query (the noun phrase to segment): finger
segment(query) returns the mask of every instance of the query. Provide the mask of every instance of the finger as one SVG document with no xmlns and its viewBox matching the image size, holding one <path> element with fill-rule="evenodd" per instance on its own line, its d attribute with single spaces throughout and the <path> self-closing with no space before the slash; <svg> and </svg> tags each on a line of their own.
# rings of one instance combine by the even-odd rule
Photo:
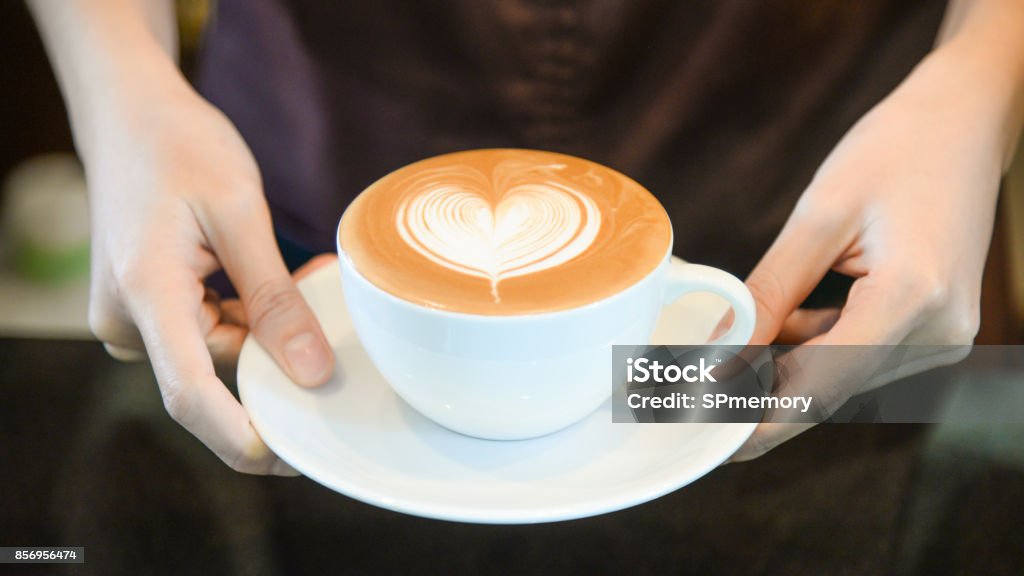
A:
<svg viewBox="0 0 1024 576">
<path fill-rule="evenodd" d="M 730 308 L 719 321 L 715 328 L 708 339 L 708 342 L 714 341 L 727 333 L 732 326 L 735 318 L 735 314 L 732 308 Z"/>
<path fill-rule="evenodd" d="M 196 279 L 189 279 L 187 269 L 180 272 L 161 271 L 135 283 L 132 287 L 129 306 L 143 338 L 156 375 L 167 410 L 174 419 L 198 438 L 232 468 L 247 473 L 273 473 L 281 469 L 278 459 L 269 449 L 253 428 L 244 409 L 215 375 L 213 364 L 203 339 L 200 324 L 203 288 Z"/>
<path fill-rule="evenodd" d="M 851 397 L 864 390 L 865 383 L 876 373 L 886 360 L 892 350 L 877 346 L 842 346 L 812 345 L 808 343 L 776 358 L 773 397 L 810 398 L 809 406 L 797 401 L 792 402 L 793 408 L 781 408 L 766 410 L 762 421 L 751 436 L 730 460 L 735 462 L 753 459 L 762 455 L 817 424 L 828 419 Z"/>
<path fill-rule="evenodd" d="M 117 359 L 133 360 L 138 355 L 131 352 L 141 352 L 145 349 L 141 337 L 130 316 L 112 295 L 113 291 L 98 282 L 94 282 L 90 287 L 90 300 L 88 312 L 88 323 L 91 331 L 96 338 L 104 343 L 111 355 Z"/>
<path fill-rule="evenodd" d="M 812 398 L 813 414 L 805 414 L 792 411 L 775 411 L 767 422 L 762 422 L 751 437 L 731 459 L 736 462 L 756 458 L 831 416 L 849 398 L 865 390 L 876 375 L 886 372 L 893 359 L 898 363 L 902 360 L 890 345 L 900 343 L 909 329 L 912 310 L 899 290 L 892 290 L 892 282 L 880 273 L 863 277 L 855 282 L 846 305 L 830 330 L 809 339 L 805 343 L 778 360 L 774 396 L 800 396 Z M 804 317 L 803 322 L 811 325 L 820 318 Z M 806 422 L 812 416 L 816 422 Z"/>
<path fill-rule="evenodd" d="M 199 316 L 200 333 L 205 336 L 217 327 L 221 322 L 221 318 L 222 314 L 220 305 L 215 301 L 204 299 L 200 305 Z"/>
<path fill-rule="evenodd" d="M 110 306 L 98 306 L 90 312 L 90 322 L 93 327 L 94 334 L 103 341 L 105 349 L 111 357 L 123 362 L 140 362 L 147 359 L 144 342 L 137 328 L 132 320 L 124 317 L 119 314 L 112 317 L 109 311 Z M 202 333 L 207 334 L 217 325 L 220 319 L 219 307 L 216 303 L 220 298 L 208 288 L 207 294 L 204 298 L 200 319 Z"/>
<path fill-rule="evenodd" d="M 865 390 L 867 383 L 885 364 L 892 352 L 890 348 L 879 346 L 852 346 L 802 345 L 777 360 L 773 397 L 803 397 L 812 399 L 807 413 L 800 408 L 770 410 L 749 439 L 730 460 L 737 462 L 757 458 L 808 429 L 832 416 L 849 398 Z"/>
<path fill-rule="evenodd" d="M 839 308 L 813 309 L 805 309 L 799 308 L 791 313 L 784 323 L 774 343 L 786 345 L 802 344 L 830 330 L 835 325 L 840 315 Z"/>
<path fill-rule="evenodd" d="M 332 253 L 326 253 L 315 256 L 296 270 L 292 275 L 294 280 L 298 281 L 308 276 L 317 270 L 326 266 L 336 266 L 338 258 L 336 254 Z"/>
<path fill-rule="evenodd" d="M 217 372 L 223 374 L 234 374 L 237 369 L 237 363 L 241 348 L 248 333 L 246 329 L 235 325 L 222 323 L 206 335 L 205 342 Z"/>
<path fill-rule="evenodd" d="M 251 331 L 258 341 L 295 382 L 307 386 L 319 385 L 326 381 L 333 371 L 334 360 L 331 350 L 318 322 L 289 275 L 276 245 L 266 204 L 261 201 L 246 204 L 204 224 L 209 240 L 240 295 Z"/>
<path fill-rule="evenodd" d="M 943 342 L 923 342 L 931 345 L 895 345 L 912 341 L 919 322 L 935 305 L 933 287 L 920 285 L 901 270 L 882 270 L 859 279 L 852 287 L 847 304 L 832 329 L 809 342 L 814 344 L 845 345 L 844 349 L 862 350 L 871 354 L 843 354 L 838 369 L 848 370 L 858 363 L 862 372 L 870 370 L 870 374 L 859 384 L 858 392 L 870 390 L 899 379 L 937 367 L 957 363 L 970 353 L 971 345 L 950 345 Z"/>
<path fill-rule="evenodd" d="M 248 332 L 248 328 L 243 307 L 237 299 L 220 300 L 218 293 L 207 287 L 208 299 L 215 299 L 219 304 L 220 318 L 221 324 L 207 334 L 206 343 L 218 372 L 234 372 L 237 368 L 237 361 L 243 343 Z M 301 280 L 324 266 L 337 265 L 337 255 L 332 253 L 318 255 L 311 259 L 292 274 L 294 281 Z M 212 291 L 214 298 L 208 296 Z"/>
<path fill-rule="evenodd" d="M 204 291 L 204 296 L 203 298 L 204 302 L 210 302 L 219 306 L 222 300 L 219 292 L 214 288 L 210 286 L 205 286 Z"/>
<path fill-rule="evenodd" d="M 815 338 L 808 343 L 836 345 L 876 345 L 897 344 L 905 338 L 911 329 L 913 320 L 921 310 L 916 295 L 902 286 L 907 282 L 900 275 L 881 270 L 859 278 L 852 285 L 846 303 L 831 329 Z"/>
<path fill-rule="evenodd" d="M 144 361 L 147 357 L 145 351 L 133 348 L 123 347 L 108 343 L 104 343 L 104 347 L 110 356 L 119 361 L 124 362 L 139 362 Z"/>
<path fill-rule="evenodd" d="M 801 344 L 828 331 L 838 319 L 840 312 L 839 308 L 816 309 L 808 309 L 798 308 L 792 312 L 783 324 L 773 343 L 784 345 L 792 345 Z M 728 331 L 734 318 L 731 309 L 721 320 L 712 334 L 712 340 Z"/>
<path fill-rule="evenodd" d="M 221 317 L 221 321 L 227 323 L 246 328 L 248 328 L 248 323 L 245 314 L 244 308 L 239 300 L 234 298 L 219 301 Z M 306 277 L 316 270 L 328 265 L 337 265 L 337 255 L 332 253 L 319 255 L 313 258 L 294 272 L 292 276 L 296 282 Z"/>
<path fill-rule="evenodd" d="M 772 245 L 748 277 L 746 283 L 754 298 L 757 308 L 757 325 L 750 344 L 770 344 L 781 330 L 785 321 L 806 298 L 848 246 L 849 242 L 848 233 L 843 226 L 817 220 L 803 211 L 795 211 Z"/>
<path fill-rule="evenodd" d="M 221 322 L 248 329 L 248 324 L 243 305 L 238 299 L 229 299 L 222 301 L 220 305 L 221 313 Z"/>
</svg>

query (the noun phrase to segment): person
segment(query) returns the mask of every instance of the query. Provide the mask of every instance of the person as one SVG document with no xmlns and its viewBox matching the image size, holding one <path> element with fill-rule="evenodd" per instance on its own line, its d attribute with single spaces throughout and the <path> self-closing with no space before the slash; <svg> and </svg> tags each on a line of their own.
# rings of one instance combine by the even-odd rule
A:
<svg viewBox="0 0 1024 576">
<path fill-rule="evenodd" d="M 454 0 L 436 3 L 317 3 L 294 0 L 223 0 L 206 39 L 198 76 L 201 96 L 177 68 L 175 16 L 171 1 L 115 0 L 29 0 L 68 105 L 75 141 L 87 171 L 93 220 L 90 325 L 113 356 L 126 359 L 149 355 L 169 414 L 236 470 L 252 473 L 293 474 L 260 440 L 245 411 L 216 375 L 215 363 L 232 360 L 249 329 L 298 385 L 315 386 L 329 379 L 335 364 L 325 336 L 298 292 L 278 249 L 274 234 L 311 252 L 331 250 L 336 219 L 347 202 L 373 179 L 418 158 L 456 149 L 497 146 L 552 148 L 597 160 L 635 176 L 660 196 L 677 228 L 676 252 L 742 272 L 759 308 L 755 342 L 789 341 L 828 344 L 970 344 L 978 330 L 980 289 L 1001 177 L 1014 153 L 1024 114 L 1024 4 L 1015 0 L 954 0 L 949 4 L 872 1 L 829 6 L 787 2 L 706 2 L 482 3 Z M 853 278 L 845 303 L 811 310 L 800 307 L 829 271 Z M 803 430 L 802 426 L 762 424 L 734 460 L 754 458 Z M 850 377 L 810 383 L 842 400 L 866 383 Z M 240 298 L 220 299 L 203 281 L 222 267 Z"/>
</svg>

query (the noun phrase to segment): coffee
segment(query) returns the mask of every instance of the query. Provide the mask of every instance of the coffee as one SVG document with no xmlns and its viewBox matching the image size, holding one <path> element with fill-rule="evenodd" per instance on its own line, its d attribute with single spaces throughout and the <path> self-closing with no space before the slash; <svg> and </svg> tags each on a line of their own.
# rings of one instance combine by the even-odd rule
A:
<svg viewBox="0 0 1024 576">
<path fill-rule="evenodd" d="M 609 297 L 640 281 L 664 261 L 672 240 L 671 224 L 663 208 L 646 189 L 622 174 L 587 160 L 556 153 L 513 149 L 491 149 L 453 153 L 424 160 L 399 169 L 374 183 L 355 199 L 343 216 L 339 231 L 339 246 L 362 276 L 379 288 L 403 300 L 433 308 L 473 314 L 510 315 L 557 311 L 577 307 Z"/>
</svg>

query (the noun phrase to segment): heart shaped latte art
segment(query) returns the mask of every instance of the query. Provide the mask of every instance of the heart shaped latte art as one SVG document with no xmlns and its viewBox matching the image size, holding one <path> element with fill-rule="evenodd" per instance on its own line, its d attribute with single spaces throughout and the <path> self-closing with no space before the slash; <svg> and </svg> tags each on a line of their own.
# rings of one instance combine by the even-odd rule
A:
<svg viewBox="0 0 1024 576">
<path fill-rule="evenodd" d="M 396 214 L 396 226 L 401 237 L 409 246 L 434 263 L 457 272 L 489 280 L 494 301 L 501 302 L 497 284 L 504 279 L 536 273 L 558 266 L 580 255 L 592 245 L 601 225 L 600 209 L 590 197 L 554 179 L 535 178 L 514 180 L 514 184 L 503 191 L 481 174 L 435 173 L 415 183 L 415 191 L 405 197 Z M 496 184 L 510 181 L 502 178 Z"/>
</svg>

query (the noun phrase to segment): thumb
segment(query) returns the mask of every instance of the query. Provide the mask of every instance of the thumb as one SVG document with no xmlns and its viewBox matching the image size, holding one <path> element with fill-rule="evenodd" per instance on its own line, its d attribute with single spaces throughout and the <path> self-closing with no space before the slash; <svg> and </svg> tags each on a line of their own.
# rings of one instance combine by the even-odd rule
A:
<svg viewBox="0 0 1024 576">
<path fill-rule="evenodd" d="M 750 344 L 766 345 L 772 343 L 784 326 L 786 320 L 807 297 L 841 255 L 846 247 L 841 228 L 820 225 L 810 214 L 794 212 L 772 245 L 748 277 L 746 283 L 755 301 L 757 309 L 757 325 Z"/>
<path fill-rule="evenodd" d="M 293 381 L 304 386 L 316 386 L 326 381 L 334 371 L 334 357 L 318 322 L 289 274 L 276 245 L 268 209 L 262 197 L 257 196 L 253 206 L 216 215 L 208 221 L 207 235 L 216 254 L 239 293 L 251 331 L 255 337 Z"/>
</svg>

